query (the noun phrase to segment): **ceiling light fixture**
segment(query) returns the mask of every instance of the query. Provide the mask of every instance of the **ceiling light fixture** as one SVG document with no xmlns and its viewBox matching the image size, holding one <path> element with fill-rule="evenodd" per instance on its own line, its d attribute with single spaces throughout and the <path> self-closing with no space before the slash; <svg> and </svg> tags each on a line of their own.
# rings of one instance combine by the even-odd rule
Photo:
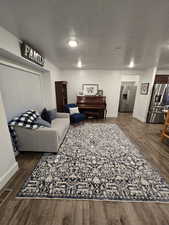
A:
<svg viewBox="0 0 169 225">
<path fill-rule="evenodd" d="M 77 65 L 78 68 L 82 68 L 82 63 L 80 59 L 79 58 Z"/>
<path fill-rule="evenodd" d="M 134 60 L 133 58 L 130 62 L 131 63 L 127 66 L 130 68 L 133 68 L 135 65 Z"/>
<path fill-rule="evenodd" d="M 76 48 L 78 46 L 78 42 L 75 40 L 69 40 L 68 43 L 69 47 L 74 48 Z"/>
</svg>

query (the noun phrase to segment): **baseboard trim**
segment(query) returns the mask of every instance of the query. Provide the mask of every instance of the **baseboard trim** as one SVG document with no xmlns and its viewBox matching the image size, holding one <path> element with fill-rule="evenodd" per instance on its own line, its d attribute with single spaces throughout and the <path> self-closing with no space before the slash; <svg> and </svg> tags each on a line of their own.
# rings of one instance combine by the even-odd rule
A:
<svg viewBox="0 0 169 225">
<path fill-rule="evenodd" d="M 4 184 L 8 184 L 7 183 L 13 175 L 17 172 L 18 168 L 18 164 L 16 161 L 8 170 L 1 178 L 0 176 L 0 190 L 6 185 Z"/>
<path fill-rule="evenodd" d="M 112 114 L 108 114 L 107 113 L 106 118 L 117 118 L 117 114 L 116 116 Z"/>
<path fill-rule="evenodd" d="M 140 121 L 141 122 L 146 123 L 146 121 L 141 117 L 132 115 L 134 116 L 132 117 Z"/>
</svg>

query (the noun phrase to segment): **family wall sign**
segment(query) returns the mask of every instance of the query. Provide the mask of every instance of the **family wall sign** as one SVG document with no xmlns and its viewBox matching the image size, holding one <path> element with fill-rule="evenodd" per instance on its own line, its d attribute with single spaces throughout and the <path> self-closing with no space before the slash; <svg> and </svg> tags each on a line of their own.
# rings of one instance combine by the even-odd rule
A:
<svg viewBox="0 0 169 225">
<path fill-rule="evenodd" d="M 44 66 L 45 60 L 45 58 L 36 50 L 28 44 L 26 42 L 22 42 L 20 46 L 21 46 L 21 53 L 22 57 L 23 57 L 41 66 Z"/>
</svg>

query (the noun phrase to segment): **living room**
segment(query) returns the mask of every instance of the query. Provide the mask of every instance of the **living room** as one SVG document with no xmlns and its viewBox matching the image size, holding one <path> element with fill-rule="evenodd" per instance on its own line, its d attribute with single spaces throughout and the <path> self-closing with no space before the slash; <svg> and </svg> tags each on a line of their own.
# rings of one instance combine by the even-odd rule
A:
<svg viewBox="0 0 169 225">
<path fill-rule="evenodd" d="M 105 2 L 101 1 L 53 1 L 49 3 L 42 1 L 33 2 L 13 1 L 2 1 L 0 3 L 0 142 L 0 224 L 27 224 L 159 224 L 169 224 L 168 210 L 169 190 L 168 161 L 169 157 L 167 135 L 168 117 L 169 69 L 168 60 L 169 56 L 168 45 L 169 41 L 168 24 L 168 15 L 169 3 L 165 1 L 120 1 Z M 64 83 L 66 90 L 65 98 L 59 110 L 62 91 L 56 87 L 57 83 Z M 135 86 L 135 91 L 131 110 L 127 109 L 131 96 L 130 84 Z"/>
</svg>

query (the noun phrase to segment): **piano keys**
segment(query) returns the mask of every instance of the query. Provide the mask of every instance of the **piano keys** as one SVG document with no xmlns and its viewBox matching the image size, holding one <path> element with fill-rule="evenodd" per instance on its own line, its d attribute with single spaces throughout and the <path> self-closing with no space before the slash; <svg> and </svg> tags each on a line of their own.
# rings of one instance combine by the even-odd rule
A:
<svg viewBox="0 0 169 225">
<path fill-rule="evenodd" d="M 90 116 L 95 117 L 101 119 L 106 118 L 106 112 L 107 114 L 106 105 L 106 97 L 104 96 L 77 96 L 77 105 L 79 109 L 79 111 L 85 113 L 89 118 Z"/>
</svg>

